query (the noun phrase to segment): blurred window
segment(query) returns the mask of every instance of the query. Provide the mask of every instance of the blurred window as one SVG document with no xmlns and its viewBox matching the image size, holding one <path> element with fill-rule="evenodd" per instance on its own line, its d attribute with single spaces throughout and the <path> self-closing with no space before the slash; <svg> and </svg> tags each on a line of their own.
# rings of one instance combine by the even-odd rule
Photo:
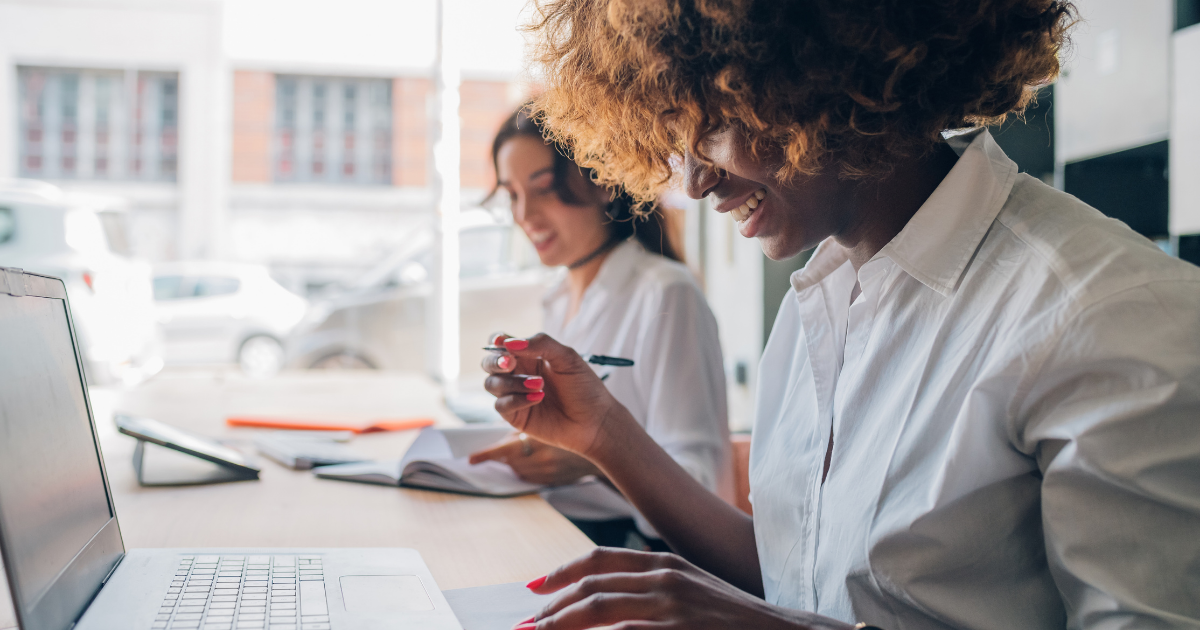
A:
<svg viewBox="0 0 1200 630">
<path fill-rule="evenodd" d="M 175 182 L 177 175 L 179 111 L 177 73 L 33 67 L 19 67 L 18 147 L 20 176 L 54 179 L 140 180 Z"/>
<path fill-rule="evenodd" d="M 0 245 L 12 239 L 16 230 L 15 219 L 12 210 L 9 208 L 0 207 Z"/>
<path fill-rule="evenodd" d="M 153 279 L 153 296 L 155 301 L 162 301 L 178 299 L 183 297 L 183 291 L 184 279 L 180 276 L 160 276 Z"/>
<path fill-rule="evenodd" d="M 386 79 L 276 75 L 276 108 L 274 142 L 274 178 L 276 182 L 354 184 L 391 184 L 392 115 L 391 82 Z"/>
<path fill-rule="evenodd" d="M 240 280 L 236 278 L 224 277 L 203 277 L 196 280 L 195 285 L 194 296 L 199 297 L 210 297 L 234 294 L 240 289 Z"/>
<path fill-rule="evenodd" d="M 475 228 L 464 230 L 460 233 L 460 276 L 464 278 L 478 277 L 505 271 L 509 267 L 507 259 L 509 229 L 505 226 Z"/>
</svg>

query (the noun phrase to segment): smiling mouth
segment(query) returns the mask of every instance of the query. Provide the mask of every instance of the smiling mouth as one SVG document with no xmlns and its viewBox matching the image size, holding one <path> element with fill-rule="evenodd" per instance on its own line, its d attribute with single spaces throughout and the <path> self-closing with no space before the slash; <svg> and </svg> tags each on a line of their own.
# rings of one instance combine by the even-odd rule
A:
<svg viewBox="0 0 1200 630">
<path fill-rule="evenodd" d="M 531 232 L 527 234 L 530 241 L 536 246 L 547 242 L 553 235 L 553 231 L 545 231 L 541 232 Z"/>
<path fill-rule="evenodd" d="M 736 208 L 730 210 L 730 214 L 736 222 L 743 223 L 752 216 L 759 204 L 766 194 L 766 189 L 764 188 L 755 191 L 748 199 Z"/>
</svg>

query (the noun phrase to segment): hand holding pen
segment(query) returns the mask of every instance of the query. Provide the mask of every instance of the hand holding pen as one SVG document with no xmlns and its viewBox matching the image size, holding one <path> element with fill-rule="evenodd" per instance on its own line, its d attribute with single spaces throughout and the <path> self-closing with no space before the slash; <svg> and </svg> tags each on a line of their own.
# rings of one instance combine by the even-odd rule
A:
<svg viewBox="0 0 1200 630">
<path fill-rule="evenodd" d="M 586 456 L 600 445 L 609 441 L 605 438 L 614 430 L 611 419 L 630 415 L 611 395 L 589 364 L 589 360 L 543 333 L 527 339 L 516 339 L 503 335 L 496 336 L 481 364 L 489 374 L 485 382 L 486 389 L 497 397 L 495 408 L 514 427 L 541 441 Z M 617 358 L 591 356 L 591 363 L 610 361 Z M 628 365 L 632 363 L 626 359 L 618 365 Z"/>
<path fill-rule="evenodd" d="M 634 361 L 630 359 L 593 354 L 584 354 L 580 356 L 586 361 L 591 364 L 606 366 L 631 367 L 635 365 Z M 497 345 L 491 345 L 481 348 L 486 351 L 506 352 L 507 348 Z"/>
</svg>

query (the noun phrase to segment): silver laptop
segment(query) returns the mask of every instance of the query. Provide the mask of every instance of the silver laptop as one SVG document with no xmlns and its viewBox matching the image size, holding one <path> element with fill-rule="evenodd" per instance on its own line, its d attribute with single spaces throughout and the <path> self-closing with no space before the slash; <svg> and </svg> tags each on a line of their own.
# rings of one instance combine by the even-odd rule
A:
<svg viewBox="0 0 1200 630">
<path fill-rule="evenodd" d="M 83 369 L 62 281 L 0 267 L 0 549 L 20 630 L 329 630 L 409 629 L 462 630 L 417 551 L 409 549 L 124 549 L 83 378 Z"/>
</svg>

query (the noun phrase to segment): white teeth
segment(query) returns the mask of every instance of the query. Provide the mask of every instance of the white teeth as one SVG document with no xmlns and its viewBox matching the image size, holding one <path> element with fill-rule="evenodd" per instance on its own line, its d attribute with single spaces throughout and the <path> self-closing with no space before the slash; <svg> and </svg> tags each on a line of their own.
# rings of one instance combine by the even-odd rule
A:
<svg viewBox="0 0 1200 630">
<path fill-rule="evenodd" d="M 737 207 L 730 211 L 730 214 L 736 222 L 741 223 L 748 219 L 758 206 L 760 202 L 765 196 L 766 192 L 765 189 L 759 189 L 745 202 Z"/>
<path fill-rule="evenodd" d="M 539 244 L 546 241 L 550 238 L 551 234 L 550 232 L 541 232 L 537 233 L 531 233 L 528 235 L 531 242 L 535 244 Z"/>
</svg>

